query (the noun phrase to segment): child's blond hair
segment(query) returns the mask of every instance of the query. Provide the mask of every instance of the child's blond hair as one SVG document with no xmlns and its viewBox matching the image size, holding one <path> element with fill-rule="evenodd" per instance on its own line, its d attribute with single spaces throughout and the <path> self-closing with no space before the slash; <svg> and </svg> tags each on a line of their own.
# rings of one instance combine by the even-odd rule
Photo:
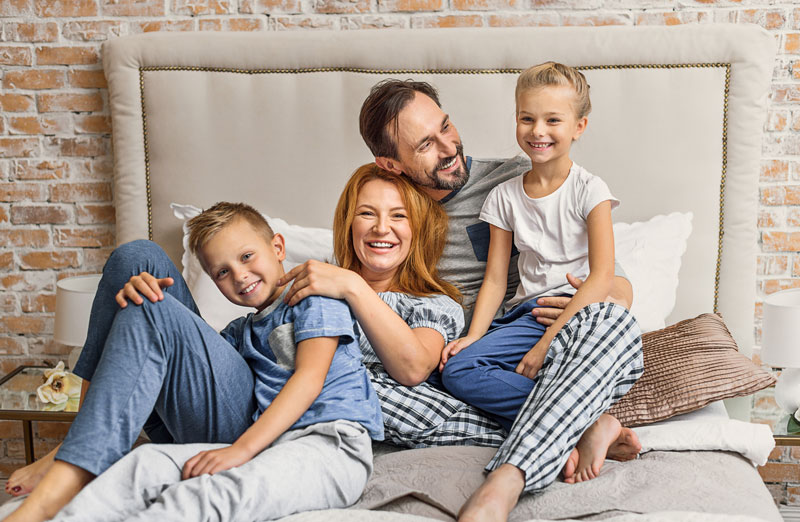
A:
<svg viewBox="0 0 800 522">
<path fill-rule="evenodd" d="M 590 87 L 583 74 L 575 68 L 554 62 L 546 62 L 527 69 L 520 74 L 517 81 L 515 93 L 515 98 L 518 102 L 521 94 L 526 91 L 546 86 L 570 86 L 575 90 L 576 98 L 574 105 L 576 115 L 578 119 L 588 116 L 591 111 L 591 103 L 589 93 Z"/>
<path fill-rule="evenodd" d="M 268 243 L 273 239 L 274 232 L 264 217 L 253 207 L 244 203 L 218 202 L 198 215 L 190 219 L 186 224 L 189 231 L 189 249 L 193 254 L 197 254 L 198 250 L 218 232 L 238 219 L 242 219 L 249 223 Z"/>
</svg>

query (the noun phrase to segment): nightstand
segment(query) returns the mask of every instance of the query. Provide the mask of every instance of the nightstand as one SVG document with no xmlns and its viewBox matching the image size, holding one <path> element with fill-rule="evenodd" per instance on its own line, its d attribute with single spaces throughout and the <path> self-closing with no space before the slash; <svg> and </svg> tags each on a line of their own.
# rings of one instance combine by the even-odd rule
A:
<svg viewBox="0 0 800 522">
<path fill-rule="evenodd" d="M 773 433 L 777 446 L 800 446 L 800 432 L 788 432 L 787 428 L 789 423 L 790 415 L 785 413 L 777 422 L 773 429 Z"/>
<path fill-rule="evenodd" d="M 49 411 L 45 408 L 52 405 L 43 403 L 37 398 L 36 391 L 39 386 L 44 383 L 44 372 L 48 367 L 32 366 L 20 366 L 0 380 L 0 420 L 17 420 L 22 422 L 23 426 L 24 449 L 26 463 L 30 464 L 34 461 L 32 421 L 66 421 L 71 422 L 76 417 L 77 411 Z"/>
</svg>

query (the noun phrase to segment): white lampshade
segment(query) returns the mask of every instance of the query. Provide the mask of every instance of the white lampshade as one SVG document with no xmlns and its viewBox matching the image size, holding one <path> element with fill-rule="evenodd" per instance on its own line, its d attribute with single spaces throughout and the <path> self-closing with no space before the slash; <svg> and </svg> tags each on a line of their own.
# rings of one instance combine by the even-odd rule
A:
<svg viewBox="0 0 800 522">
<path fill-rule="evenodd" d="M 800 289 L 790 289 L 771 294 L 764 300 L 763 308 L 761 360 L 772 367 L 784 368 L 775 388 L 775 399 L 779 406 L 789 413 L 793 413 L 800 408 L 800 352 Z"/>
<path fill-rule="evenodd" d="M 70 277 L 58 281 L 56 295 L 56 312 L 54 338 L 57 342 L 70 346 L 83 346 L 87 336 L 90 312 L 101 274 Z"/>
<path fill-rule="evenodd" d="M 800 289 L 791 289 L 773 293 L 766 297 L 763 306 L 762 337 L 761 358 L 769 366 L 784 368 L 800 368 Z"/>
</svg>

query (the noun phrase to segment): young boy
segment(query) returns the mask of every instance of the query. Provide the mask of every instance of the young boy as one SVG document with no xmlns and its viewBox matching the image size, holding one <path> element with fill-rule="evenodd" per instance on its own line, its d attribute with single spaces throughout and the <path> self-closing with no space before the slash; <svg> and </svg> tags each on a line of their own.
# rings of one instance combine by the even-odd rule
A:
<svg viewBox="0 0 800 522">
<path fill-rule="evenodd" d="M 256 308 L 256 312 L 232 321 L 220 334 L 239 351 L 253 371 L 256 409 L 252 414 L 253 424 L 232 444 L 144 445 L 123 458 L 92 482 L 62 510 L 56 520 L 128 519 L 131 515 L 150 520 L 261 520 L 277 518 L 305 510 L 344 507 L 358 500 L 372 469 L 371 439 L 384 439 L 380 406 L 361 360 L 354 320 L 345 302 L 322 297 L 310 297 L 289 308 L 280 298 L 286 287 L 276 286 L 283 273 L 284 238 L 273 232 L 262 216 L 249 205 L 225 202 L 216 204 L 188 222 L 190 247 L 221 292 L 233 303 Z"/>
</svg>

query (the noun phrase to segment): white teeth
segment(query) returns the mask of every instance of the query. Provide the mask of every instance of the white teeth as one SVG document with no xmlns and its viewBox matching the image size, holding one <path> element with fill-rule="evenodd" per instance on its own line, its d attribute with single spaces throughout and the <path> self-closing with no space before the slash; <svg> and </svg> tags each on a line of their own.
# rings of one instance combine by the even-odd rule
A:
<svg viewBox="0 0 800 522">
<path fill-rule="evenodd" d="M 393 245 L 391 243 L 385 242 L 371 242 L 370 241 L 369 246 L 376 248 L 391 248 Z"/>
<path fill-rule="evenodd" d="M 552 144 L 548 143 L 545 143 L 547 144 L 532 144 L 532 147 L 535 148 L 542 149 L 546 148 L 550 145 Z"/>
<path fill-rule="evenodd" d="M 458 158 L 454 156 L 450 162 L 440 168 L 440 170 L 448 169 L 454 165 L 457 159 Z"/>
<path fill-rule="evenodd" d="M 256 286 L 258 282 L 256 281 L 241 291 L 240 294 L 246 294 L 252 291 Z"/>
</svg>

